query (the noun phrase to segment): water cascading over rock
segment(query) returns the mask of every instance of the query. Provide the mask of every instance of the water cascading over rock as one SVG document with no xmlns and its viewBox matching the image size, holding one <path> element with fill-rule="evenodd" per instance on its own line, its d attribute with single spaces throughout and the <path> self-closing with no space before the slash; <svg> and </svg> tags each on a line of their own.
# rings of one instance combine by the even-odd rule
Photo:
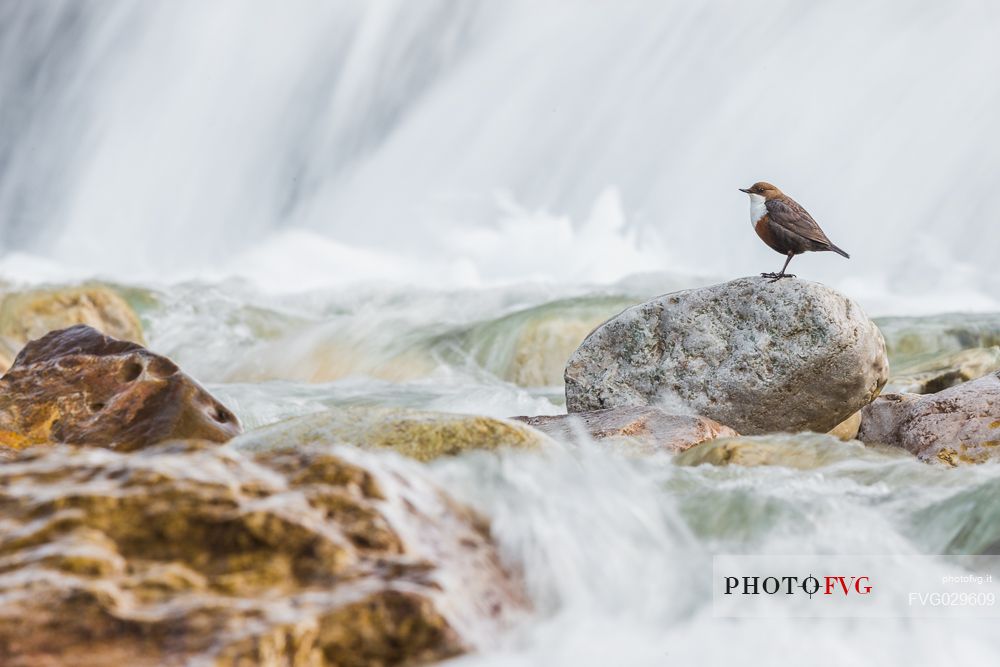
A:
<svg viewBox="0 0 1000 667">
<path fill-rule="evenodd" d="M 739 435 L 732 429 L 702 416 L 669 414 L 657 408 L 647 407 L 623 407 L 581 412 L 565 415 L 520 416 L 515 418 L 559 440 L 568 441 L 592 439 L 596 441 L 627 441 L 626 451 L 641 453 L 668 452 L 680 452 L 706 441 L 721 437 L 730 437 Z"/>
<path fill-rule="evenodd" d="M 369 454 L 352 447 L 334 448 L 322 445 L 248 455 L 214 443 L 193 440 L 165 443 L 135 452 L 64 446 L 31 449 L 0 466 L 0 663 L 6 667 L 73 664 L 78 667 L 190 665 L 281 667 L 415 665 L 439 661 L 485 644 L 526 607 L 517 579 L 502 567 L 484 520 L 440 491 L 412 462 Z"/>
</svg>

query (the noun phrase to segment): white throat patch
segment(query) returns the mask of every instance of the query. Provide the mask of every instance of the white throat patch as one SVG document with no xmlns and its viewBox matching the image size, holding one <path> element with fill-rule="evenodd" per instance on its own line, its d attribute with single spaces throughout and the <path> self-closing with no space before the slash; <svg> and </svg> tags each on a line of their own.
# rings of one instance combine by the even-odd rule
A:
<svg viewBox="0 0 1000 667">
<path fill-rule="evenodd" d="M 750 211 L 751 223 L 754 224 L 767 214 L 767 209 L 765 203 L 765 197 L 758 194 L 750 193 Z"/>
</svg>

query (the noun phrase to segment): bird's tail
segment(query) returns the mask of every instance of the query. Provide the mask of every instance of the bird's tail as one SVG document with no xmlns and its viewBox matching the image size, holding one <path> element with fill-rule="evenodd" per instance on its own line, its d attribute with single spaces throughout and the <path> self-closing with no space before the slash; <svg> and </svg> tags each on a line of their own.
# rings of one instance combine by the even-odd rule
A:
<svg viewBox="0 0 1000 667">
<path fill-rule="evenodd" d="M 844 257 L 849 259 L 850 255 L 846 252 L 835 245 L 831 243 L 828 249 L 839 254 Z"/>
</svg>

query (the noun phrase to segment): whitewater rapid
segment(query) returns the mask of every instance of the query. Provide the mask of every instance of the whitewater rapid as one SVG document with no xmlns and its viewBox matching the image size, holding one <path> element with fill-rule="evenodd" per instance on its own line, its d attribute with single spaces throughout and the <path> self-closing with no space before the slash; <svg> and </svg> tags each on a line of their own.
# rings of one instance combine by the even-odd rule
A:
<svg viewBox="0 0 1000 667">
<path fill-rule="evenodd" d="M 902 664 L 916 666 L 992 664 L 1000 653 L 994 619 L 732 619 L 716 617 L 711 601 L 713 554 L 856 555 L 876 563 L 886 555 L 985 553 L 1000 545 L 1000 466 L 989 464 L 951 469 L 926 464 L 908 456 L 809 434 L 760 438 L 800 454 L 783 466 L 681 466 L 668 454 L 630 458 L 596 443 L 559 446 L 545 454 L 476 452 L 430 464 L 425 471 L 444 488 L 485 515 L 507 566 L 523 579 L 534 610 L 526 620 L 454 664 L 478 667 L 515 664 L 606 665 L 716 664 L 740 660 L 750 664 Z M 500 416 L 562 413 L 561 361 L 581 329 L 649 296 L 649 290 L 679 287 L 659 279 L 597 289 L 528 285 L 458 290 L 350 288 L 278 295 L 262 293 L 246 282 L 190 283 L 157 288 L 119 284 L 115 287 L 139 313 L 150 348 L 170 356 L 236 413 L 247 430 L 301 414 L 354 405 L 374 405 Z M 880 319 L 893 364 L 966 348 L 1000 345 L 1000 315 Z"/>
<path fill-rule="evenodd" d="M 599 3 L 451 0 L 55 2 L 16 0 L 0 3 L 0 292 L 33 285 L 106 280 L 139 311 L 150 348 L 171 357 L 237 413 L 247 429 L 346 404 L 384 405 L 502 417 L 562 413 L 561 367 L 572 346 L 603 318 L 658 294 L 778 269 L 780 260 L 750 230 L 744 186 L 765 178 L 807 207 L 850 261 L 828 253 L 800 256 L 790 269 L 843 291 L 879 320 L 894 364 L 1000 343 L 1000 277 L 995 269 L 1000 213 L 1000 87 L 993 84 L 1000 59 L 1000 4 L 979 2 L 633 2 Z M 812 467 L 677 466 L 668 455 L 639 459 L 569 445 L 547 456 L 473 454 L 431 465 L 428 472 L 457 497 L 484 512 L 508 565 L 523 575 L 535 613 L 487 651 L 456 660 L 456 665 L 885 664 L 997 664 L 1000 642 L 991 619 L 737 620 L 712 616 L 711 554 L 978 554 L 1000 540 L 1000 469 L 995 464 L 948 470 L 854 446 Z M 794 444 L 829 446 L 799 435 Z"/>
</svg>

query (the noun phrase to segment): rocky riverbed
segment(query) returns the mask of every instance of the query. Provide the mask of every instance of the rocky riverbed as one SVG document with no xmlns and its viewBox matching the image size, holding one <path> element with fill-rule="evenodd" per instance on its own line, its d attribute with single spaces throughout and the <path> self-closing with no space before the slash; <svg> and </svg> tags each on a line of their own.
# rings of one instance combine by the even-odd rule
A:
<svg viewBox="0 0 1000 667">
<path fill-rule="evenodd" d="M 455 294 L 315 293 L 272 300 L 241 285 L 181 285 L 156 289 L 99 284 L 6 289 L 0 296 L 0 333 L 7 371 L 0 383 L 0 652 L 4 664 L 144 665 L 189 664 L 233 665 L 426 664 L 457 656 L 468 665 L 513 659 L 582 664 L 608 650 L 631 663 L 653 661 L 668 646 L 681 657 L 697 655 L 689 638 L 714 636 L 710 595 L 697 583 L 710 553 L 994 553 L 1000 540 L 995 514 L 1000 432 L 1000 316 L 870 319 L 857 302 L 808 280 L 743 280 L 658 295 L 636 290 L 552 294 L 532 287 Z M 579 629 L 591 625 L 635 641 L 602 643 Z M 931 633 L 914 641 L 926 659 L 941 654 Z M 752 627 L 734 623 L 732 633 L 749 639 Z"/>
</svg>

